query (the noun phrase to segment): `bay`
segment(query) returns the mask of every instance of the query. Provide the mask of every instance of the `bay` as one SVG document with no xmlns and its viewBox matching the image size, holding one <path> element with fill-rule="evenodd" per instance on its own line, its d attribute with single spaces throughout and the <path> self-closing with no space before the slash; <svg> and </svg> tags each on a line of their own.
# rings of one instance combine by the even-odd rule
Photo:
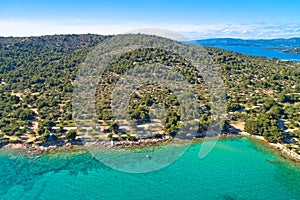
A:
<svg viewBox="0 0 300 200">
<path fill-rule="evenodd" d="M 267 58 L 274 58 L 282 60 L 287 60 L 291 61 L 298 62 L 300 61 L 300 54 L 286 53 L 283 52 L 275 48 L 279 48 L 276 46 L 255 46 L 235 45 L 229 45 L 221 46 L 217 45 L 219 46 L 211 46 L 214 47 L 226 50 L 228 50 L 244 54 L 254 56 L 263 56 Z"/>
<path fill-rule="evenodd" d="M 94 158 L 87 152 L 82 152 L 46 154 L 39 157 L 28 157 L 14 152 L 0 151 L 0 199 L 108 199 L 112 200 L 121 199 L 236 199 L 271 199 L 275 200 L 292 199 L 300 199 L 300 169 L 299 165 L 284 159 L 267 147 L 247 138 L 235 138 L 233 139 L 219 140 L 211 152 L 201 160 L 198 156 L 202 143 L 193 144 L 188 149 L 179 159 L 167 167 L 160 170 L 147 173 L 127 173 L 115 170 L 103 164 Z"/>
</svg>

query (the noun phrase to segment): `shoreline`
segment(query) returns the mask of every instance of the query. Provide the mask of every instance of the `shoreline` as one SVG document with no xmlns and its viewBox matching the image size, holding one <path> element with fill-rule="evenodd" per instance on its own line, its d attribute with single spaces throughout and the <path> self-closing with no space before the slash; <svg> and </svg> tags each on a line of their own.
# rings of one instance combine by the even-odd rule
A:
<svg viewBox="0 0 300 200">
<path fill-rule="evenodd" d="M 160 139 L 144 139 L 136 141 L 111 141 L 91 142 L 83 143 L 79 140 L 69 142 L 47 143 L 43 143 L 42 145 L 36 144 L 9 143 L 0 145 L 0 150 L 13 150 L 24 154 L 28 156 L 37 156 L 48 153 L 62 150 L 81 151 L 88 151 L 87 148 L 94 147 L 115 148 L 120 149 L 134 149 L 152 147 L 158 147 L 164 145 L 168 145 L 168 142 L 173 141 L 184 142 L 185 140 L 176 139 L 176 140 L 168 138 L 164 138 Z M 261 141 L 266 145 L 279 152 L 281 156 L 290 160 L 300 163 L 300 155 L 293 151 L 289 149 L 281 143 L 271 143 L 267 141 L 261 136 L 256 135 L 252 135 L 246 132 L 242 131 L 235 134 L 223 134 L 218 137 L 210 137 L 198 138 L 191 140 L 191 144 L 203 142 L 207 139 L 227 139 L 238 136 L 250 138 L 255 139 Z"/>
<path fill-rule="evenodd" d="M 110 141 L 112 140 L 86 142 L 84 143 L 79 139 L 74 141 L 70 141 L 66 142 L 67 141 L 46 142 L 39 144 L 34 143 L 30 144 L 26 143 L 4 143 L 0 144 L 0 150 L 14 150 L 20 153 L 24 153 L 25 155 L 32 156 L 38 156 L 42 154 L 52 152 L 58 150 L 68 149 L 81 150 L 85 149 L 88 152 L 87 148 L 99 147 L 108 148 L 114 148 L 119 149 L 124 148 L 133 148 L 131 149 L 138 148 L 160 146 L 165 144 L 171 141 L 180 141 L 178 140 L 173 140 L 168 137 L 164 137 L 160 139 L 141 139 L 137 141 Z"/>
<path fill-rule="evenodd" d="M 300 155 L 293 151 L 289 149 L 284 145 L 280 143 L 271 143 L 266 140 L 265 140 L 263 136 L 253 135 L 250 134 L 246 132 L 239 132 L 238 134 L 244 137 L 247 137 L 256 139 L 262 141 L 266 144 L 273 148 L 274 149 L 279 151 L 284 158 L 288 158 L 289 159 L 300 163 Z"/>
</svg>

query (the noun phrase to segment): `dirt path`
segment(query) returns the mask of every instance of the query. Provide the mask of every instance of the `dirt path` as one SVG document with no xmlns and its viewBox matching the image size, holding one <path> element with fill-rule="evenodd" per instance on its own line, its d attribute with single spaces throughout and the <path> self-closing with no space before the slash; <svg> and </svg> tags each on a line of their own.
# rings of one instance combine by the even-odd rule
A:
<svg viewBox="0 0 300 200">
<path fill-rule="evenodd" d="M 58 104 L 60 112 L 60 113 L 64 113 L 63 106 L 64 108 L 65 104 Z"/>
<path fill-rule="evenodd" d="M 31 120 L 32 124 L 31 128 L 30 126 L 29 128 L 33 131 L 37 133 L 38 129 L 38 122 L 40 118 L 39 117 L 38 109 L 37 108 L 33 108 L 32 105 L 29 104 L 27 105 L 29 109 L 33 111 L 35 114 L 35 115 L 34 119 Z M 11 95 L 16 96 L 20 99 L 21 103 L 24 103 L 24 101 L 22 97 L 25 94 L 18 92 L 20 93 L 16 93 L 13 91 L 12 90 Z"/>
<path fill-rule="evenodd" d="M 32 127 L 31 127 L 33 131 L 37 133 L 38 129 L 38 122 L 40 118 L 39 117 L 38 109 L 36 108 L 31 108 L 32 111 L 36 113 L 34 114 L 36 114 L 34 119 L 30 122 L 32 122 Z"/>
</svg>

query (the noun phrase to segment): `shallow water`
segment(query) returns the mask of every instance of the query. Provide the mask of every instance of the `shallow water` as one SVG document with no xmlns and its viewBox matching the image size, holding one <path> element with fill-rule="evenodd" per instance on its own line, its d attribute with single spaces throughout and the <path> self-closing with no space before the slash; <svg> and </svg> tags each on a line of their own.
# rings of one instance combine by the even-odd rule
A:
<svg viewBox="0 0 300 200">
<path fill-rule="evenodd" d="M 112 200 L 119 199 L 242 199 L 270 199 L 274 200 L 293 199 L 300 199 L 300 166 L 285 160 L 273 153 L 266 147 L 245 138 L 221 140 L 205 158 L 200 159 L 198 155 L 201 143 L 194 144 L 176 161 L 167 167 L 160 170 L 148 173 L 126 173 L 112 169 L 102 164 L 87 153 L 65 153 L 44 155 L 36 158 L 30 158 L 16 153 L 0 151 L 0 199 L 108 199 Z"/>
</svg>

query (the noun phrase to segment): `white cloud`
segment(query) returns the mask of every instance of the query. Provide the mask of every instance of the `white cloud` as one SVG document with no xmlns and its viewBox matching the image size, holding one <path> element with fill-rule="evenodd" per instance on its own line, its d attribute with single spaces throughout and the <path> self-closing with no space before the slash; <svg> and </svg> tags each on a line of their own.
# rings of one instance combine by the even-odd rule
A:
<svg viewBox="0 0 300 200">
<path fill-rule="evenodd" d="M 125 32 L 133 29 L 142 28 L 148 27 L 143 25 L 138 23 L 118 24 L 112 24 L 89 20 L 84 20 L 76 19 L 61 21 L 50 21 L 44 20 L 46 21 L 30 20 L 0 20 L 0 36 L 37 36 L 41 35 L 62 34 L 72 34 L 89 33 L 106 34 L 104 35 L 113 34 L 117 34 Z"/>
<path fill-rule="evenodd" d="M 261 23 L 260 24 L 252 23 L 253 24 L 233 25 L 226 25 L 206 27 L 193 27 L 194 31 L 190 32 L 184 30 L 183 33 L 195 39 L 200 38 L 218 38 L 222 37 L 243 38 L 281 38 L 300 37 L 300 30 L 299 28 L 300 24 L 281 24 L 269 25 Z"/>
<path fill-rule="evenodd" d="M 69 19 L 57 21 L 45 20 L 26 20 L 4 19 L 0 19 L 0 36 L 33 36 L 57 34 L 69 34 L 73 33 L 77 34 L 84 33 L 92 33 L 108 35 L 109 34 L 117 34 L 127 32 L 136 29 L 151 28 L 158 29 L 160 28 L 178 32 L 183 34 L 192 39 L 209 38 L 222 37 L 245 38 L 278 38 L 282 37 L 284 38 L 300 36 L 300 24 L 267 24 L 263 22 L 256 22 L 240 24 L 236 25 L 232 24 L 201 25 L 195 24 L 188 25 L 162 24 L 155 24 L 139 22 L 130 22 L 123 24 L 118 24 L 103 20 L 90 20 L 75 18 L 73 19 Z"/>
</svg>

